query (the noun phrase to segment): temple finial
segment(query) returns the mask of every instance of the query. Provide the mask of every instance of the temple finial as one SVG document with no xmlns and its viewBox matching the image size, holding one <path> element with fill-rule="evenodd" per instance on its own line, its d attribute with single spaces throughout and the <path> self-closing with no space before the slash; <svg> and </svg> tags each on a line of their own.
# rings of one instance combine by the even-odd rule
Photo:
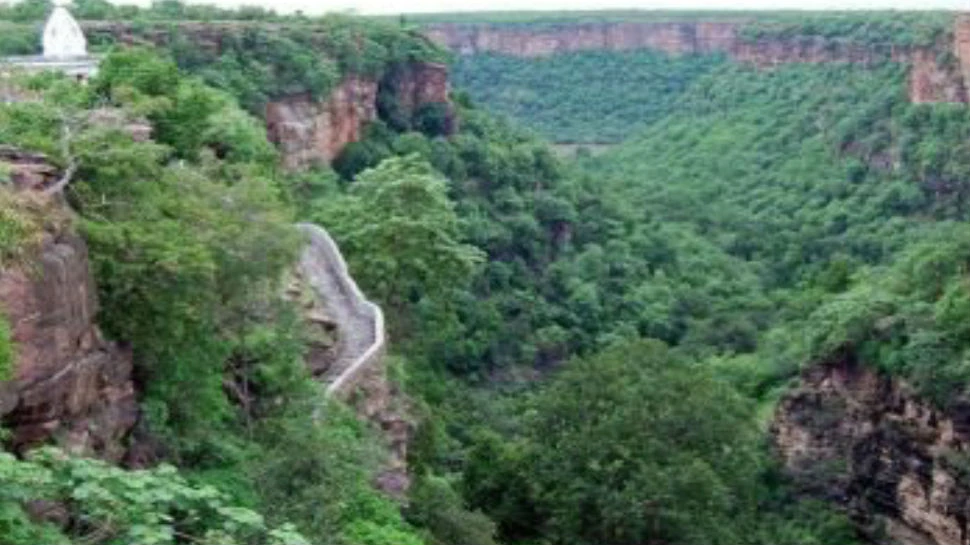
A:
<svg viewBox="0 0 970 545">
<path fill-rule="evenodd" d="M 43 37 L 44 57 L 54 59 L 78 58 L 87 57 L 87 42 L 79 25 L 67 8 L 69 1 L 65 0 L 55 0 L 55 7 L 45 27 Z"/>
</svg>

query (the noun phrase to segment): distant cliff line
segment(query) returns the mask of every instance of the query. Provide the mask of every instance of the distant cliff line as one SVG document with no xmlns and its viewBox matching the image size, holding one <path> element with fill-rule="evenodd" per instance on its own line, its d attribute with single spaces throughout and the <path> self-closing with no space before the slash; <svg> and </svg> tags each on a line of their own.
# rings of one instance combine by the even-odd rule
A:
<svg viewBox="0 0 970 545">
<path fill-rule="evenodd" d="M 955 17 L 952 32 L 933 47 L 918 47 L 881 43 L 871 43 L 811 36 L 751 38 L 743 33 L 746 22 L 595 22 L 535 26 L 456 23 L 439 23 L 426 25 L 423 30 L 430 39 L 460 55 L 491 53 L 527 58 L 537 58 L 583 51 L 615 51 L 654 50 L 674 55 L 723 54 L 734 61 L 764 68 L 785 64 L 843 62 L 867 64 L 889 61 L 911 64 L 909 94 L 912 101 L 918 103 L 946 102 L 967 103 L 970 78 L 970 17 Z"/>
</svg>

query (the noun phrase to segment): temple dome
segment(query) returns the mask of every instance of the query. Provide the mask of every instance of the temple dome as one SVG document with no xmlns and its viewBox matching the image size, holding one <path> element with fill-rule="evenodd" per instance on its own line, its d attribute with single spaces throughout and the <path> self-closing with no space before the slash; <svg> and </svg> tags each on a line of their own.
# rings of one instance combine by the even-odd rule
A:
<svg viewBox="0 0 970 545">
<path fill-rule="evenodd" d="M 44 57 L 55 59 L 87 57 L 87 41 L 78 23 L 63 4 L 58 4 L 54 9 L 44 29 L 43 40 Z"/>
</svg>

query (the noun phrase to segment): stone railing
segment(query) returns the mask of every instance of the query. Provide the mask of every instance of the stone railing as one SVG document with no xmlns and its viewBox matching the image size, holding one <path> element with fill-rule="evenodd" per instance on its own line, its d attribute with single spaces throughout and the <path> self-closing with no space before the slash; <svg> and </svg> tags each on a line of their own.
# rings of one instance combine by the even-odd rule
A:
<svg viewBox="0 0 970 545">
<path fill-rule="evenodd" d="M 338 324 L 339 336 L 336 361 L 323 377 L 328 395 L 340 397 L 348 395 L 354 388 L 365 370 L 381 362 L 385 353 L 386 337 L 383 312 L 379 306 L 367 300 L 349 273 L 347 265 L 337 245 L 323 227 L 311 224 L 299 224 L 298 228 L 308 239 L 299 264 L 301 275 L 313 290 L 333 319 Z"/>
<path fill-rule="evenodd" d="M 23 57 L 8 57 L 0 58 L 0 74 L 8 73 L 14 70 L 24 71 L 29 73 L 34 72 L 52 71 L 61 72 L 69 76 L 84 80 L 90 79 L 97 75 L 101 58 L 93 56 L 59 59 L 54 59 L 41 56 L 25 56 Z"/>
</svg>

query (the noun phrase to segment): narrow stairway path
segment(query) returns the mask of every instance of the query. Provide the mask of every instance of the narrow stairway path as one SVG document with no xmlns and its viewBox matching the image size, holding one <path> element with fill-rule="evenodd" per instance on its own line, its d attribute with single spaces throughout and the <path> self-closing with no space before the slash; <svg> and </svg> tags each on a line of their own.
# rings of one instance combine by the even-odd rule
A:
<svg viewBox="0 0 970 545">
<path fill-rule="evenodd" d="M 353 388 L 356 378 L 371 365 L 379 364 L 382 359 L 386 341 L 383 314 L 379 306 L 367 300 L 349 273 L 346 263 L 337 245 L 323 227 L 312 224 L 298 224 L 298 228 L 308 239 L 299 263 L 299 268 L 302 276 L 313 290 L 330 316 L 338 325 L 337 359 L 322 379 L 327 385 L 327 394 L 336 395 L 346 394 Z"/>
</svg>

